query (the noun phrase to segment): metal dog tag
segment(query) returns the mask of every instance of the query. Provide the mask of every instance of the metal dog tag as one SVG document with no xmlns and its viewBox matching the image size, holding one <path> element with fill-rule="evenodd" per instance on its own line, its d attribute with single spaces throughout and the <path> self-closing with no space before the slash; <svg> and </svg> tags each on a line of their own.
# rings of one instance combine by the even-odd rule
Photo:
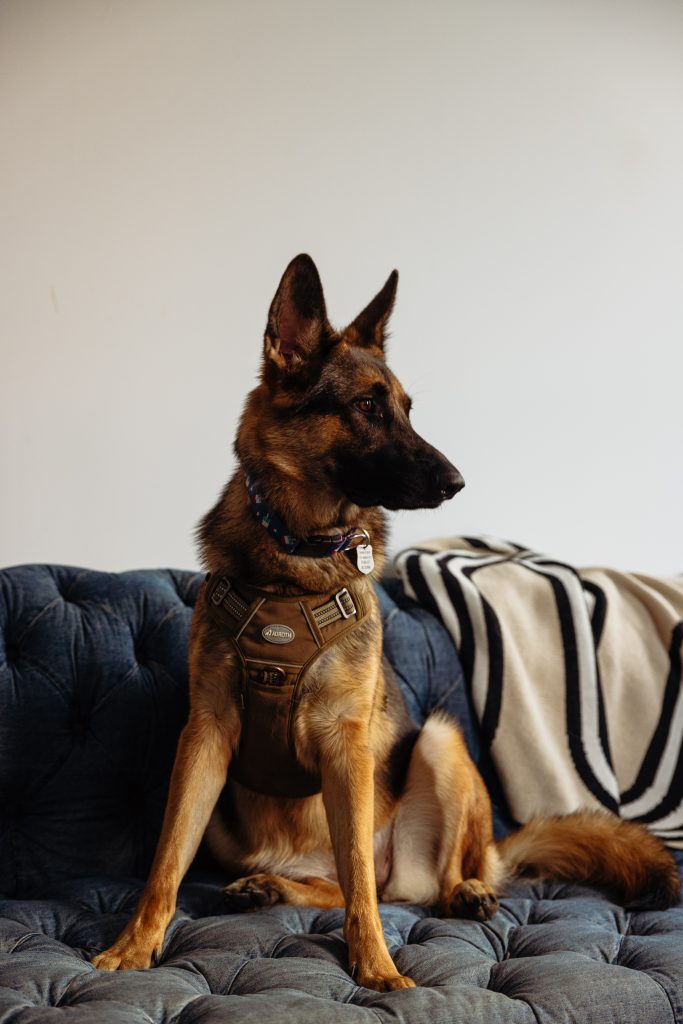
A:
<svg viewBox="0 0 683 1024">
<path fill-rule="evenodd" d="M 364 574 L 368 574 L 372 572 L 374 568 L 374 560 L 372 547 L 370 543 L 360 545 L 355 548 L 357 567 L 360 572 Z"/>
</svg>

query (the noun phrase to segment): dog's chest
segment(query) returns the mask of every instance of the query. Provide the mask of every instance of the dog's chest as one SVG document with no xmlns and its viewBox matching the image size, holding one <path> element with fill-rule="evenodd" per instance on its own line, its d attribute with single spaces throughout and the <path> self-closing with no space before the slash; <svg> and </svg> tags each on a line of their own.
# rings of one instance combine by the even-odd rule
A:
<svg viewBox="0 0 683 1024">
<path fill-rule="evenodd" d="M 312 797 L 313 806 L 300 819 L 294 828 L 291 818 L 278 827 L 273 816 L 276 806 L 262 806 L 263 817 L 268 818 L 271 826 L 267 831 L 258 827 L 251 829 L 246 821 L 238 831 L 242 837 L 241 843 L 236 839 L 235 830 L 218 811 L 214 813 L 207 831 L 207 839 L 214 854 L 229 870 L 246 873 L 264 872 L 281 875 L 296 880 L 310 876 L 338 882 L 337 870 L 321 800 Z M 393 860 L 393 819 L 374 834 L 373 845 L 377 891 L 381 892 L 390 877 Z"/>
<path fill-rule="evenodd" d="M 332 595 L 315 595 L 304 598 L 284 597 L 254 588 L 241 582 L 235 585 L 227 576 L 218 574 L 207 581 L 205 596 L 212 618 L 230 640 L 237 655 L 241 725 L 239 744 L 230 767 L 231 777 L 252 791 L 271 796 L 301 798 L 321 792 L 321 781 L 316 765 L 301 759 L 296 749 L 306 749 L 297 720 L 299 709 L 321 660 L 368 616 L 370 607 L 359 591 L 344 588 Z"/>
</svg>

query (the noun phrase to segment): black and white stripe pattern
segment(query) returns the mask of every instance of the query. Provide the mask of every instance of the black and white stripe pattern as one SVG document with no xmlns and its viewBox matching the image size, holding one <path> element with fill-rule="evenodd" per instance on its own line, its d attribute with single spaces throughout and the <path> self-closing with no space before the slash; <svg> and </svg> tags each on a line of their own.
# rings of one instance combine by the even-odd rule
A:
<svg viewBox="0 0 683 1024">
<path fill-rule="evenodd" d="M 522 822 L 537 813 L 566 813 L 580 806 L 601 806 L 645 824 L 671 845 L 683 845 L 683 580 L 659 580 L 605 570 L 581 570 L 514 544 L 488 537 L 454 539 L 403 551 L 395 563 L 408 593 L 439 616 L 452 635 L 460 655 L 483 741 L 499 774 L 513 816 Z M 523 793 L 517 793 L 516 778 L 523 777 Z M 649 721 L 649 733 L 639 725 Z"/>
</svg>

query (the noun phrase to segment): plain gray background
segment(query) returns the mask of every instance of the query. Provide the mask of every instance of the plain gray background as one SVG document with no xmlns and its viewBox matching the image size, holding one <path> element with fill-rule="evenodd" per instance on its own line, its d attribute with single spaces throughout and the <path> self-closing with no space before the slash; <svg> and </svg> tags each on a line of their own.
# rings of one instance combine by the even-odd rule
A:
<svg viewBox="0 0 683 1024">
<path fill-rule="evenodd" d="M 462 469 L 468 488 L 443 510 L 394 516 L 394 548 L 428 536 L 475 531 L 503 536 L 574 561 L 662 572 L 683 570 L 681 441 L 683 194 L 683 5 L 675 0 L 343 0 L 263 0 L 247 3 L 212 0 L 5 0 L 0 6 L 0 237 L 2 504 L 0 563 L 56 561 L 107 569 L 196 564 L 191 531 L 232 470 L 231 441 L 244 394 L 255 378 L 267 308 L 285 264 L 301 249 L 312 253 L 323 276 L 331 318 L 339 325 L 352 319 L 396 265 L 402 273 L 390 351 L 392 365 L 413 395 L 415 425 Z"/>
</svg>

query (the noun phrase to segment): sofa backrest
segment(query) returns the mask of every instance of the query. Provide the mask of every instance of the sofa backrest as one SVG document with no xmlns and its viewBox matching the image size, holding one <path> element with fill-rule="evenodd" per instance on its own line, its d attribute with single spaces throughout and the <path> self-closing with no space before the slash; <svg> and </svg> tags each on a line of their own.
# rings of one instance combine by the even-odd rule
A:
<svg viewBox="0 0 683 1024">
<path fill-rule="evenodd" d="M 201 575 L 185 572 L 147 571 L 112 574 L 49 566 L 26 566 L 0 572 L 0 631 L 4 650 L 0 668 L 0 891 L 9 894 L 30 891 L 47 879 L 75 877 L 81 874 L 143 875 L 150 863 L 162 814 L 177 737 L 187 715 L 187 634 Z"/>
<path fill-rule="evenodd" d="M 146 570 L 113 574 L 59 566 L 29 565 L 0 571 L 0 894 L 34 895 L 56 880 L 95 875 L 144 877 L 149 868 L 160 829 L 177 739 L 187 716 L 187 647 L 190 619 L 203 575 L 186 571 Z M 411 714 L 419 725 L 432 706 L 443 706 L 467 722 L 467 706 L 459 662 L 449 635 L 435 618 L 418 607 L 399 608 L 388 594 L 381 592 L 386 654 L 396 666 Z"/>
</svg>

